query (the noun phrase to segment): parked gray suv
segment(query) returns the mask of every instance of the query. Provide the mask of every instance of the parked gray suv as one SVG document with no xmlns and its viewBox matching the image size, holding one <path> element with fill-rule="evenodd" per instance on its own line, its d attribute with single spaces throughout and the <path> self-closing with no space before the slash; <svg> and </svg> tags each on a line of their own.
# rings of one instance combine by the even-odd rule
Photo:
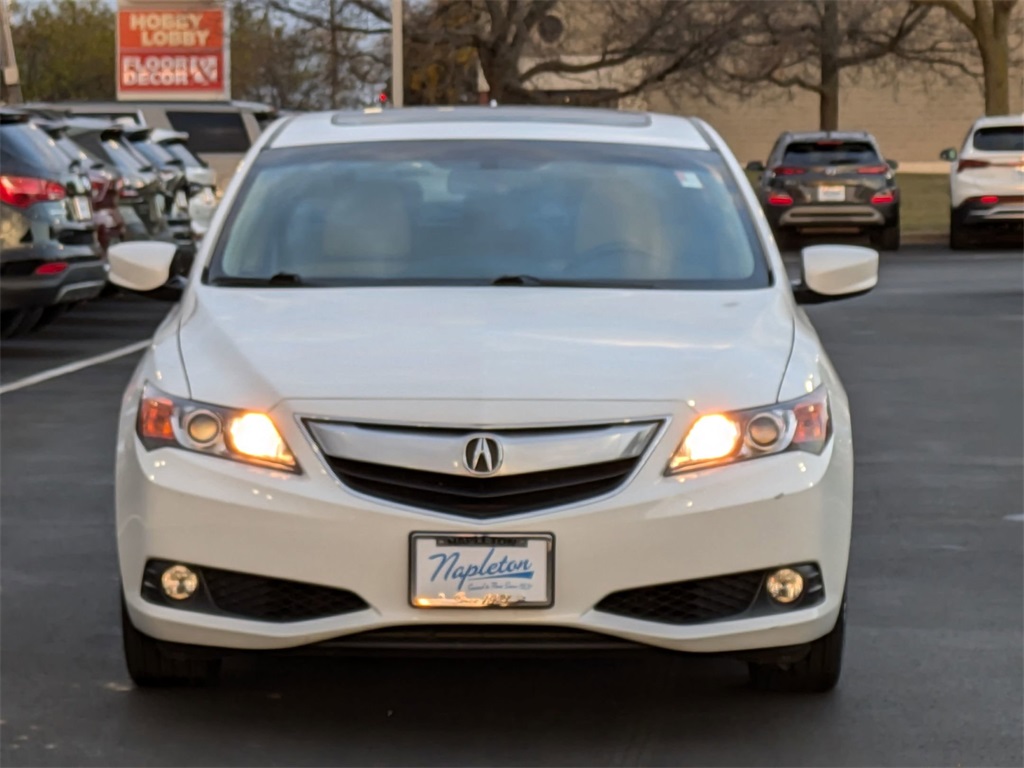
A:
<svg viewBox="0 0 1024 768">
<path fill-rule="evenodd" d="M 766 164 L 756 161 L 747 164 L 747 171 L 760 172 L 758 191 L 762 206 L 781 248 L 795 247 L 796 236 L 844 232 L 869 234 L 873 247 L 886 251 L 898 250 L 900 243 L 900 196 L 894 173 L 898 163 L 883 158 L 875 138 L 866 132 L 786 132 L 776 141 Z"/>
</svg>

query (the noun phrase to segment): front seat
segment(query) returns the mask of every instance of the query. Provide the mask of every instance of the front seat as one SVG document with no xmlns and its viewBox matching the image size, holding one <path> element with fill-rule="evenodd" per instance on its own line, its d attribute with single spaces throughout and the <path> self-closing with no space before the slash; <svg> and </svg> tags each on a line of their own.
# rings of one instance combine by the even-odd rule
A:
<svg viewBox="0 0 1024 768">
<path fill-rule="evenodd" d="M 651 190 L 626 179 L 609 179 L 589 185 L 582 195 L 576 225 L 576 257 L 566 270 L 596 278 L 657 279 L 671 277 L 673 256 L 658 201 L 652 198 Z"/>
<path fill-rule="evenodd" d="M 329 203 L 324 215 L 323 230 L 319 252 L 302 269 L 303 275 L 315 279 L 371 279 L 396 277 L 408 269 L 412 255 L 412 237 L 407 195 L 400 184 L 386 182 L 353 182 L 342 194 Z"/>
</svg>

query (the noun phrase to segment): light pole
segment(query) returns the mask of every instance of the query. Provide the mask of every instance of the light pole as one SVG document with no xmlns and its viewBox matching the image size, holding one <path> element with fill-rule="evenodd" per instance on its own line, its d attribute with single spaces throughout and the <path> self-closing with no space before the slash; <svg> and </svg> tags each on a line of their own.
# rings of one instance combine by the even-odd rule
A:
<svg viewBox="0 0 1024 768">
<path fill-rule="evenodd" d="M 0 0 L 0 44 L 0 65 L 2 69 L 0 103 L 20 104 L 22 100 L 20 80 L 13 44 L 10 15 L 10 11 L 7 0 Z"/>
<path fill-rule="evenodd" d="M 391 0 L 392 38 L 392 103 L 394 107 L 402 107 L 404 102 L 404 86 L 403 29 L 403 7 L 402 0 Z"/>
</svg>

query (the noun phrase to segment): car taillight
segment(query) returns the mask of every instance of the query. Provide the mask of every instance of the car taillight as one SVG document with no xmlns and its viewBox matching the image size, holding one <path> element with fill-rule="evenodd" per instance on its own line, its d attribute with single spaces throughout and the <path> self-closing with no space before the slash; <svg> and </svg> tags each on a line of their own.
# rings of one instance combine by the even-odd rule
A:
<svg viewBox="0 0 1024 768">
<path fill-rule="evenodd" d="M 984 195 L 979 198 L 979 202 L 984 205 L 994 205 L 998 203 L 1000 199 L 997 195 Z"/>
<path fill-rule="evenodd" d="M 101 200 L 105 197 L 108 187 L 106 179 L 97 176 L 90 179 L 93 200 L 97 202 Z"/>
<path fill-rule="evenodd" d="M 56 182 L 45 179 L 0 175 L 0 201 L 18 208 L 26 208 L 36 203 L 61 200 L 65 198 L 66 192 L 63 186 Z"/>
<path fill-rule="evenodd" d="M 875 165 L 871 166 L 867 166 L 859 167 L 856 171 L 860 174 L 885 174 L 890 168 L 886 165 Z"/>
<path fill-rule="evenodd" d="M 801 175 L 805 173 L 805 169 L 797 167 L 791 167 L 781 166 L 774 169 L 773 172 L 776 176 L 784 176 Z"/>
<path fill-rule="evenodd" d="M 870 201 L 874 204 L 880 204 L 891 203 L 895 201 L 895 196 L 893 192 L 888 190 L 883 190 L 873 195 Z"/>
<path fill-rule="evenodd" d="M 971 159 L 961 159 L 958 164 L 957 168 L 957 172 L 969 169 L 973 169 L 984 168 L 990 166 L 990 161 Z"/>
<path fill-rule="evenodd" d="M 50 275 L 59 274 L 65 271 L 68 267 L 68 262 L 59 261 L 57 262 L 47 262 L 39 266 L 34 270 L 34 274 L 39 275 Z"/>
<path fill-rule="evenodd" d="M 771 192 L 768 197 L 768 204 L 775 206 L 787 206 L 792 204 L 793 200 L 791 196 L 787 194 L 778 192 Z"/>
</svg>

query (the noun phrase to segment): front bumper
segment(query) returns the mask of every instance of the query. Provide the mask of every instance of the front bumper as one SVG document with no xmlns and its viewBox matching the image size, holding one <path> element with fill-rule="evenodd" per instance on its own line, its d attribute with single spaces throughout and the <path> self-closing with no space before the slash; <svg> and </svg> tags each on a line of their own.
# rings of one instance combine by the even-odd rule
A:
<svg viewBox="0 0 1024 768">
<path fill-rule="evenodd" d="M 728 652 L 799 645 L 821 637 L 834 626 L 843 595 L 850 539 L 852 486 L 852 446 L 848 432 L 839 431 L 821 457 L 794 452 L 675 478 L 663 477 L 664 453 L 674 447 L 666 436 L 630 483 L 610 497 L 562 509 L 490 521 L 467 520 L 393 506 L 355 495 L 339 485 L 297 432 L 286 436 L 306 473 L 296 476 L 173 449 L 146 452 L 129 427 L 123 431 L 118 460 L 117 508 L 120 566 L 128 612 L 134 624 L 147 635 L 169 642 L 242 649 L 279 649 L 313 644 L 388 627 L 443 625 L 510 625 L 578 629 L 676 651 Z M 419 609 L 409 605 L 409 534 L 423 532 L 551 533 L 555 541 L 555 605 L 545 609 Z M 821 566 L 825 599 L 814 606 L 749 617 L 682 625 L 632 619 L 594 609 L 605 596 L 627 589 L 810 562 Z M 141 593 L 145 565 L 153 558 L 348 590 L 367 603 L 365 609 L 313 620 L 269 622 L 184 610 L 144 600 Z"/>
</svg>

